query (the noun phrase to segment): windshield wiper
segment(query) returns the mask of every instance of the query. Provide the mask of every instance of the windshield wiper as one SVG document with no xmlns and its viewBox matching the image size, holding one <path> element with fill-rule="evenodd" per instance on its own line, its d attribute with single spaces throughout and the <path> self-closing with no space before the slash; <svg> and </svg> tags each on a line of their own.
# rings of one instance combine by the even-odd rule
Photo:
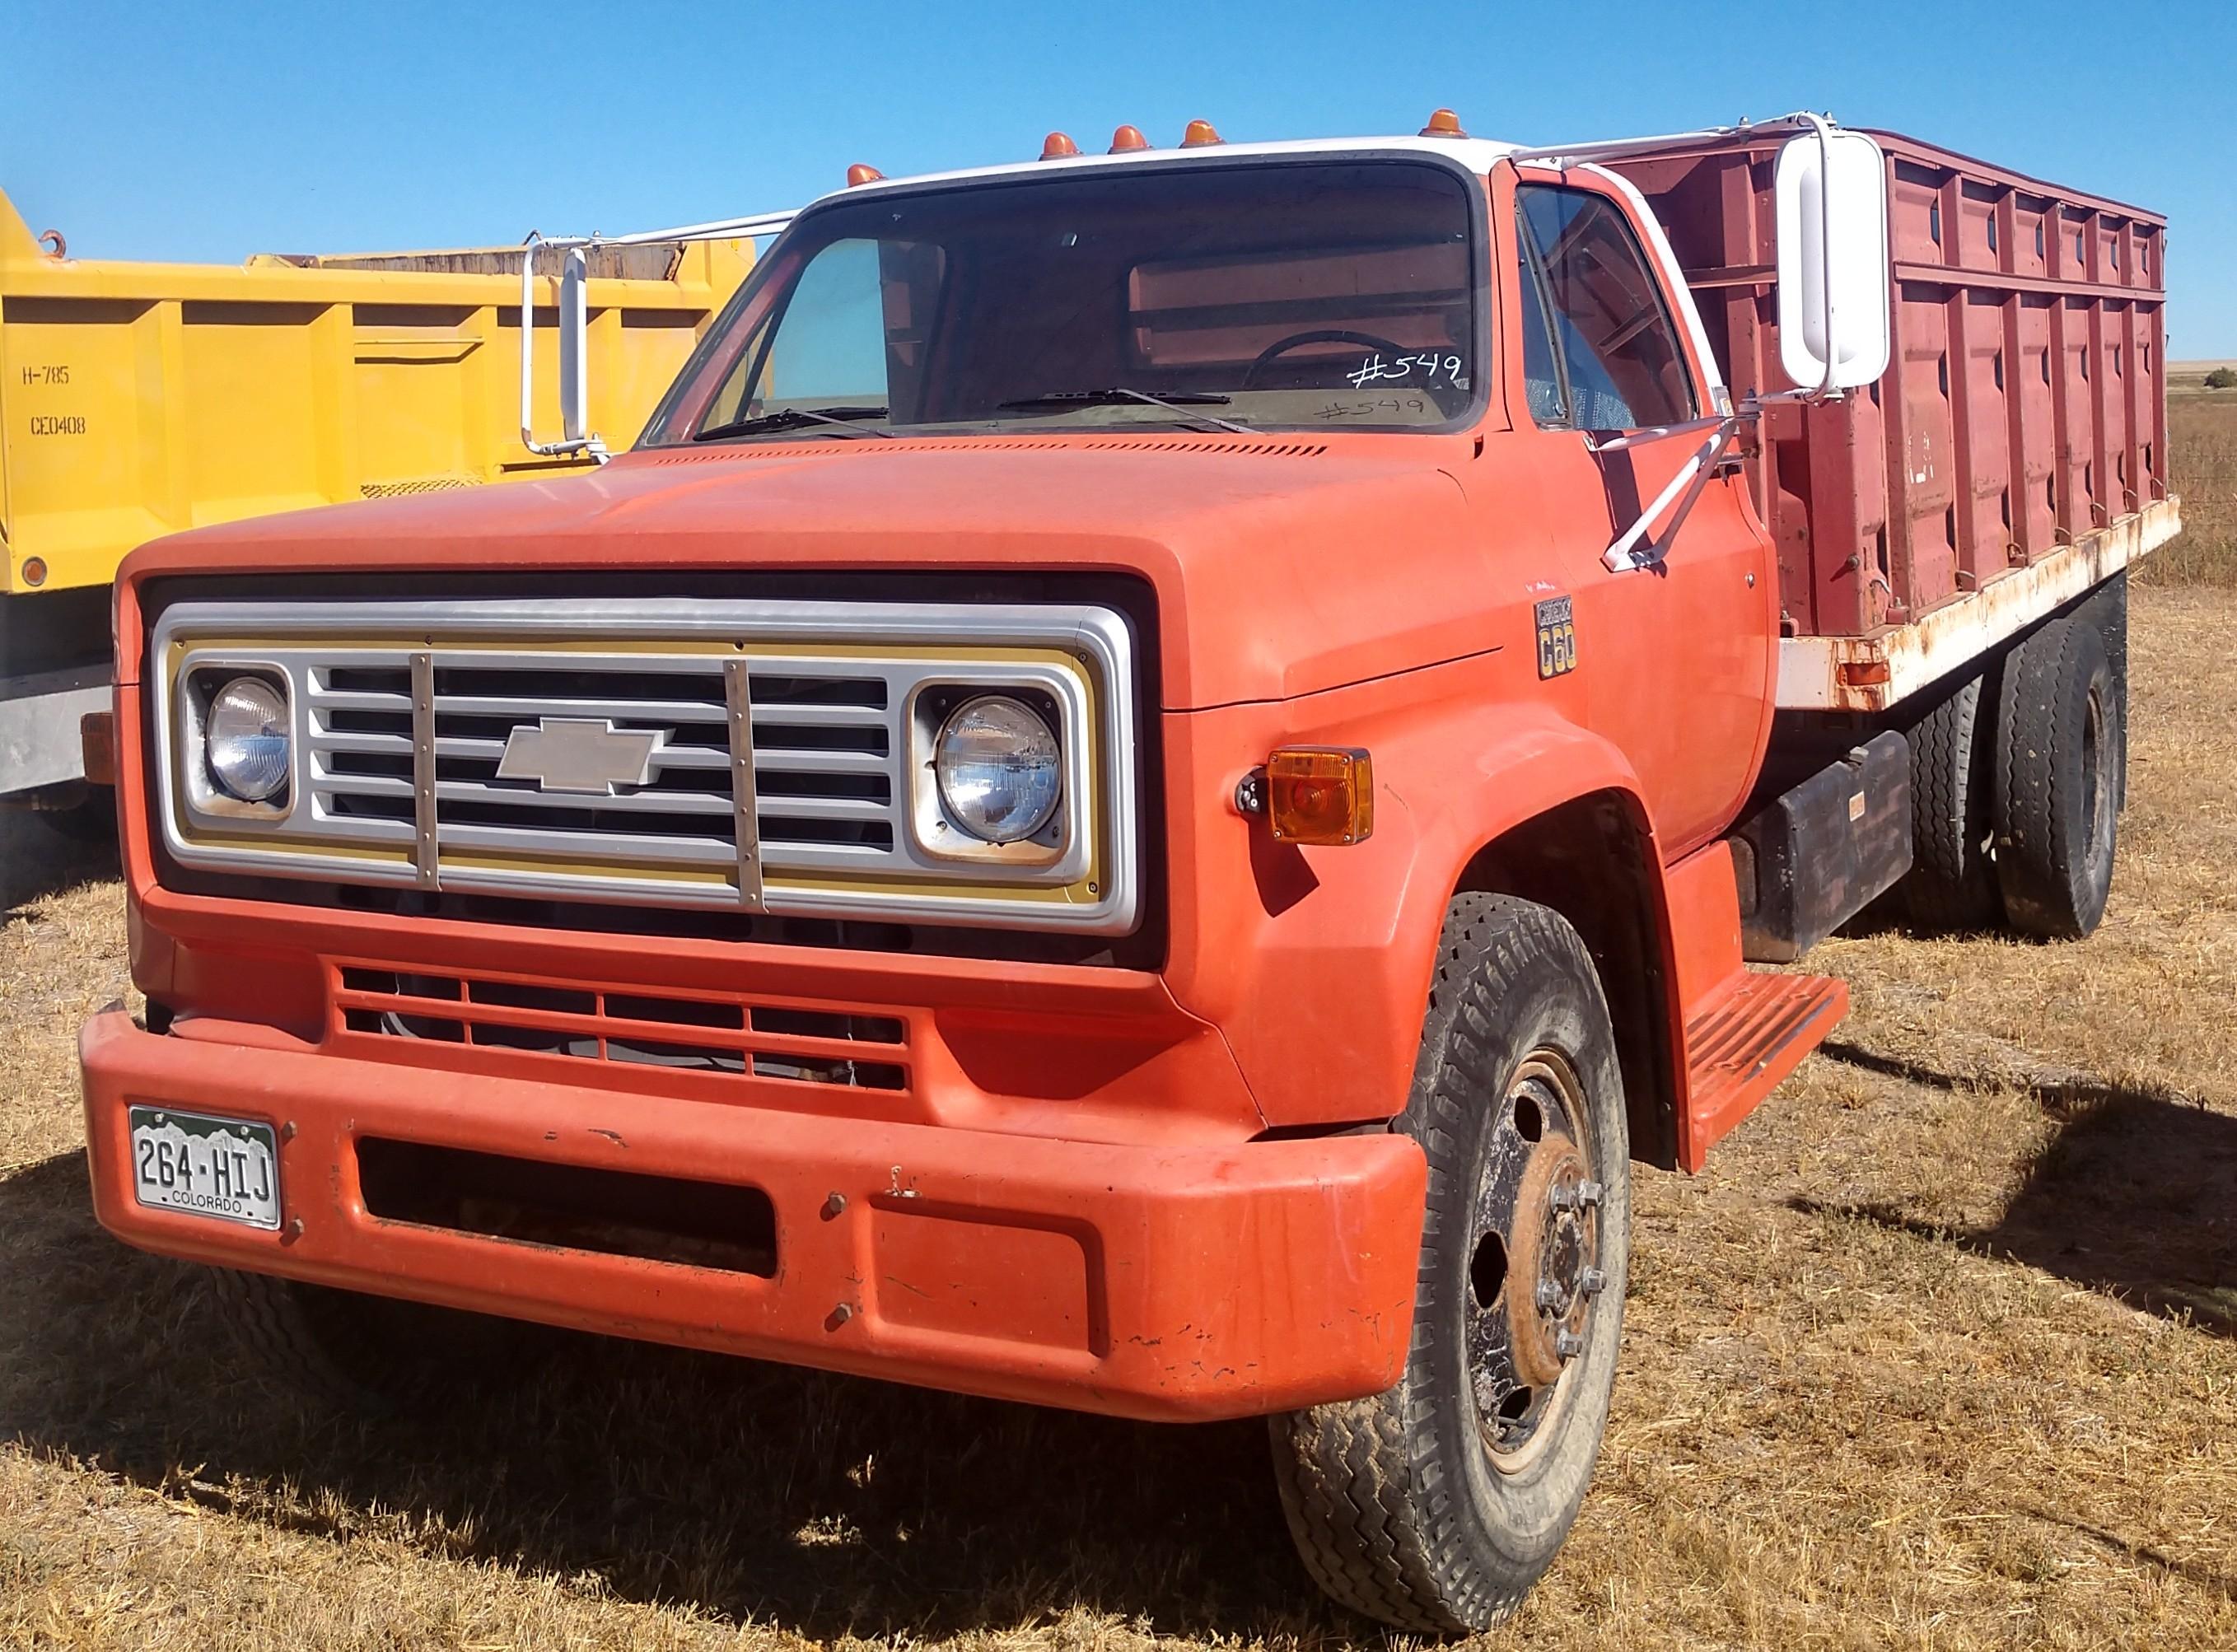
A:
<svg viewBox="0 0 2237 1652">
<path fill-rule="evenodd" d="M 857 405 L 780 410 L 765 414 L 735 419 L 695 431 L 691 440 L 703 441 L 738 435 L 793 429 L 809 425 L 835 426 L 848 434 L 892 438 L 894 433 L 889 430 L 856 429 L 849 421 L 888 417 L 889 410 L 886 405 Z"/>
<path fill-rule="evenodd" d="M 997 410 L 1021 410 L 1139 404 L 1161 408 L 1186 419 L 1235 433 L 1252 433 L 1247 425 L 1191 410 L 1199 405 L 1229 405 L 1233 398 L 1222 393 L 1174 392 L 1162 397 L 1122 386 L 1064 392 L 1000 402 Z"/>
</svg>

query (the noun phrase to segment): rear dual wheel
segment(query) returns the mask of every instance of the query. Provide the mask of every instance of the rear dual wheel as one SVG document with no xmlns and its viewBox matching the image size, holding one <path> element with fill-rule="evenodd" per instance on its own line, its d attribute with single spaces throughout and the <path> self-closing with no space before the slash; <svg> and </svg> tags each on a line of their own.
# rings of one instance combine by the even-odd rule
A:
<svg viewBox="0 0 2237 1652">
<path fill-rule="evenodd" d="M 1482 1629 L 1509 1616 L 1556 1554 L 1585 1497 L 1605 1424 L 1619 1350 L 1627 1256 L 1627 1138 L 1622 1082 L 1598 973 L 1574 929 L 1551 910 L 1504 896 L 1466 895 L 1455 901 L 1442 940 L 1414 1086 L 1398 1128 L 1421 1142 L 1429 1171 L 1410 1355 L 1399 1384 L 1383 1394 L 1274 1418 L 1273 1452 L 1286 1516 L 1308 1570 L 1339 1603 L 1401 1629 L 1442 1635 Z"/>
<path fill-rule="evenodd" d="M 1910 731 L 1913 865 L 1899 886 L 1904 913 L 1915 925 L 1938 931 L 1972 931 L 1997 928 L 2004 918 L 1993 859 L 1990 805 L 1993 792 L 1998 695 L 1987 674 L 1970 677 L 1938 701 Z"/>
<path fill-rule="evenodd" d="M 1898 887 L 1904 915 L 1923 928 L 1946 932 L 1997 929 L 2044 938 L 2082 939 L 2101 921 L 2109 893 L 2126 773 L 2125 587 L 2115 583 L 2079 609 L 2038 628 L 1984 670 L 1947 692 L 1910 727 L 1913 866 Z"/>
<path fill-rule="evenodd" d="M 2125 764 L 2125 734 L 2121 695 L 2102 630 L 2086 609 L 2033 633 L 2007 660 L 2002 686 L 2002 730 L 1992 807 L 1996 828 L 1996 871 L 2007 921 L 2019 932 L 2050 938 L 2077 939 L 2094 932 L 2103 914 L 2110 890 Z"/>
</svg>

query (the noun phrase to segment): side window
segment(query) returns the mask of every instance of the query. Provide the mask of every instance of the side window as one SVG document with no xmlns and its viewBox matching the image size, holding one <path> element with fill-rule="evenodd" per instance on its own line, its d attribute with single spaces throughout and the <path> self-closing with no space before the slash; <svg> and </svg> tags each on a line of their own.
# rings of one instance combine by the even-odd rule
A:
<svg viewBox="0 0 2237 1652">
<path fill-rule="evenodd" d="M 836 241 L 819 253 L 802 273 L 788 303 L 782 337 L 769 360 L 768 400 L 780 405 L 811 398 L 884 402 L 888 386 L 878 243 L 859 240 Z"/>
<path fill-rule="evenodd" d="M 1516 191 L 1522 233 L 1541 273 L 1569 408 L 1566 421 L 1539 418 L 1541 423 L 1567 422 L 1589 430 L 1620 430 L 1684 422 L 1698 414 L 1693 391 L 1666 304 L 1631 227 L 1607 198 L 1587 192 L 1543 186 L 1524 186 Z M 1531 390 L 1534 415 L 1538 414 L 1539 392 Z"/>
<path fill-rule="evenodd" d="M 945 273 L 945 257 L 935 244 L 850 239 L 834 241 L 816 253 L 798 275 L 783 303 L 763 319 L 702 419 L 708 425 L 786 408 L 834 405 L 893 406 L 893 422 L 913 421 L 921 389 L 929 313 Z"/>
</svg>

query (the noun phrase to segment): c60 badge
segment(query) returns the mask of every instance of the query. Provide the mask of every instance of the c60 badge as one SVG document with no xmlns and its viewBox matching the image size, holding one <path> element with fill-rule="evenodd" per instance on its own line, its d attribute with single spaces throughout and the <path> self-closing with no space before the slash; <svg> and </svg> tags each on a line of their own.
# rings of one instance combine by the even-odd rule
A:
<svg viewBox="0 0 2237 1652">
<path fill-rule="evenodd" d="M 1569 596 L 1539 602 L 1535 605 L 1538 673 L 1541 680 L 1572 672 L 1577 666 L 1577 642 Z"/>
</svg>

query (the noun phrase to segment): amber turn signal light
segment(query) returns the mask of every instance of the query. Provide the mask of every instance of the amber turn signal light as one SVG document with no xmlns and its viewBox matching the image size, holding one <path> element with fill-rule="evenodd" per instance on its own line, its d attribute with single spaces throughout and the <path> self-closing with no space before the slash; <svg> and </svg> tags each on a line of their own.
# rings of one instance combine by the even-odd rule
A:
<svg viewBox="0 0 2237 1652">
<path fill-rule="evenodd" d="M 115 782 L 115 718 L 112 710 L 99 710 L 83 714 L 81 719 L 81 741 L 84 778 L 90 784 L 112 787 Z"/>
<path fill-rule="evenodd" d="M 1370 837 L 1374 824 L 1374 785 L 1370 755 L 1363 748 L 1289 747 L 1272 752 L 1266 763 L 1266 810 L 1273 837 L 1278 841 L 1316 845 L 1349 845 Z"/>
</svg>

